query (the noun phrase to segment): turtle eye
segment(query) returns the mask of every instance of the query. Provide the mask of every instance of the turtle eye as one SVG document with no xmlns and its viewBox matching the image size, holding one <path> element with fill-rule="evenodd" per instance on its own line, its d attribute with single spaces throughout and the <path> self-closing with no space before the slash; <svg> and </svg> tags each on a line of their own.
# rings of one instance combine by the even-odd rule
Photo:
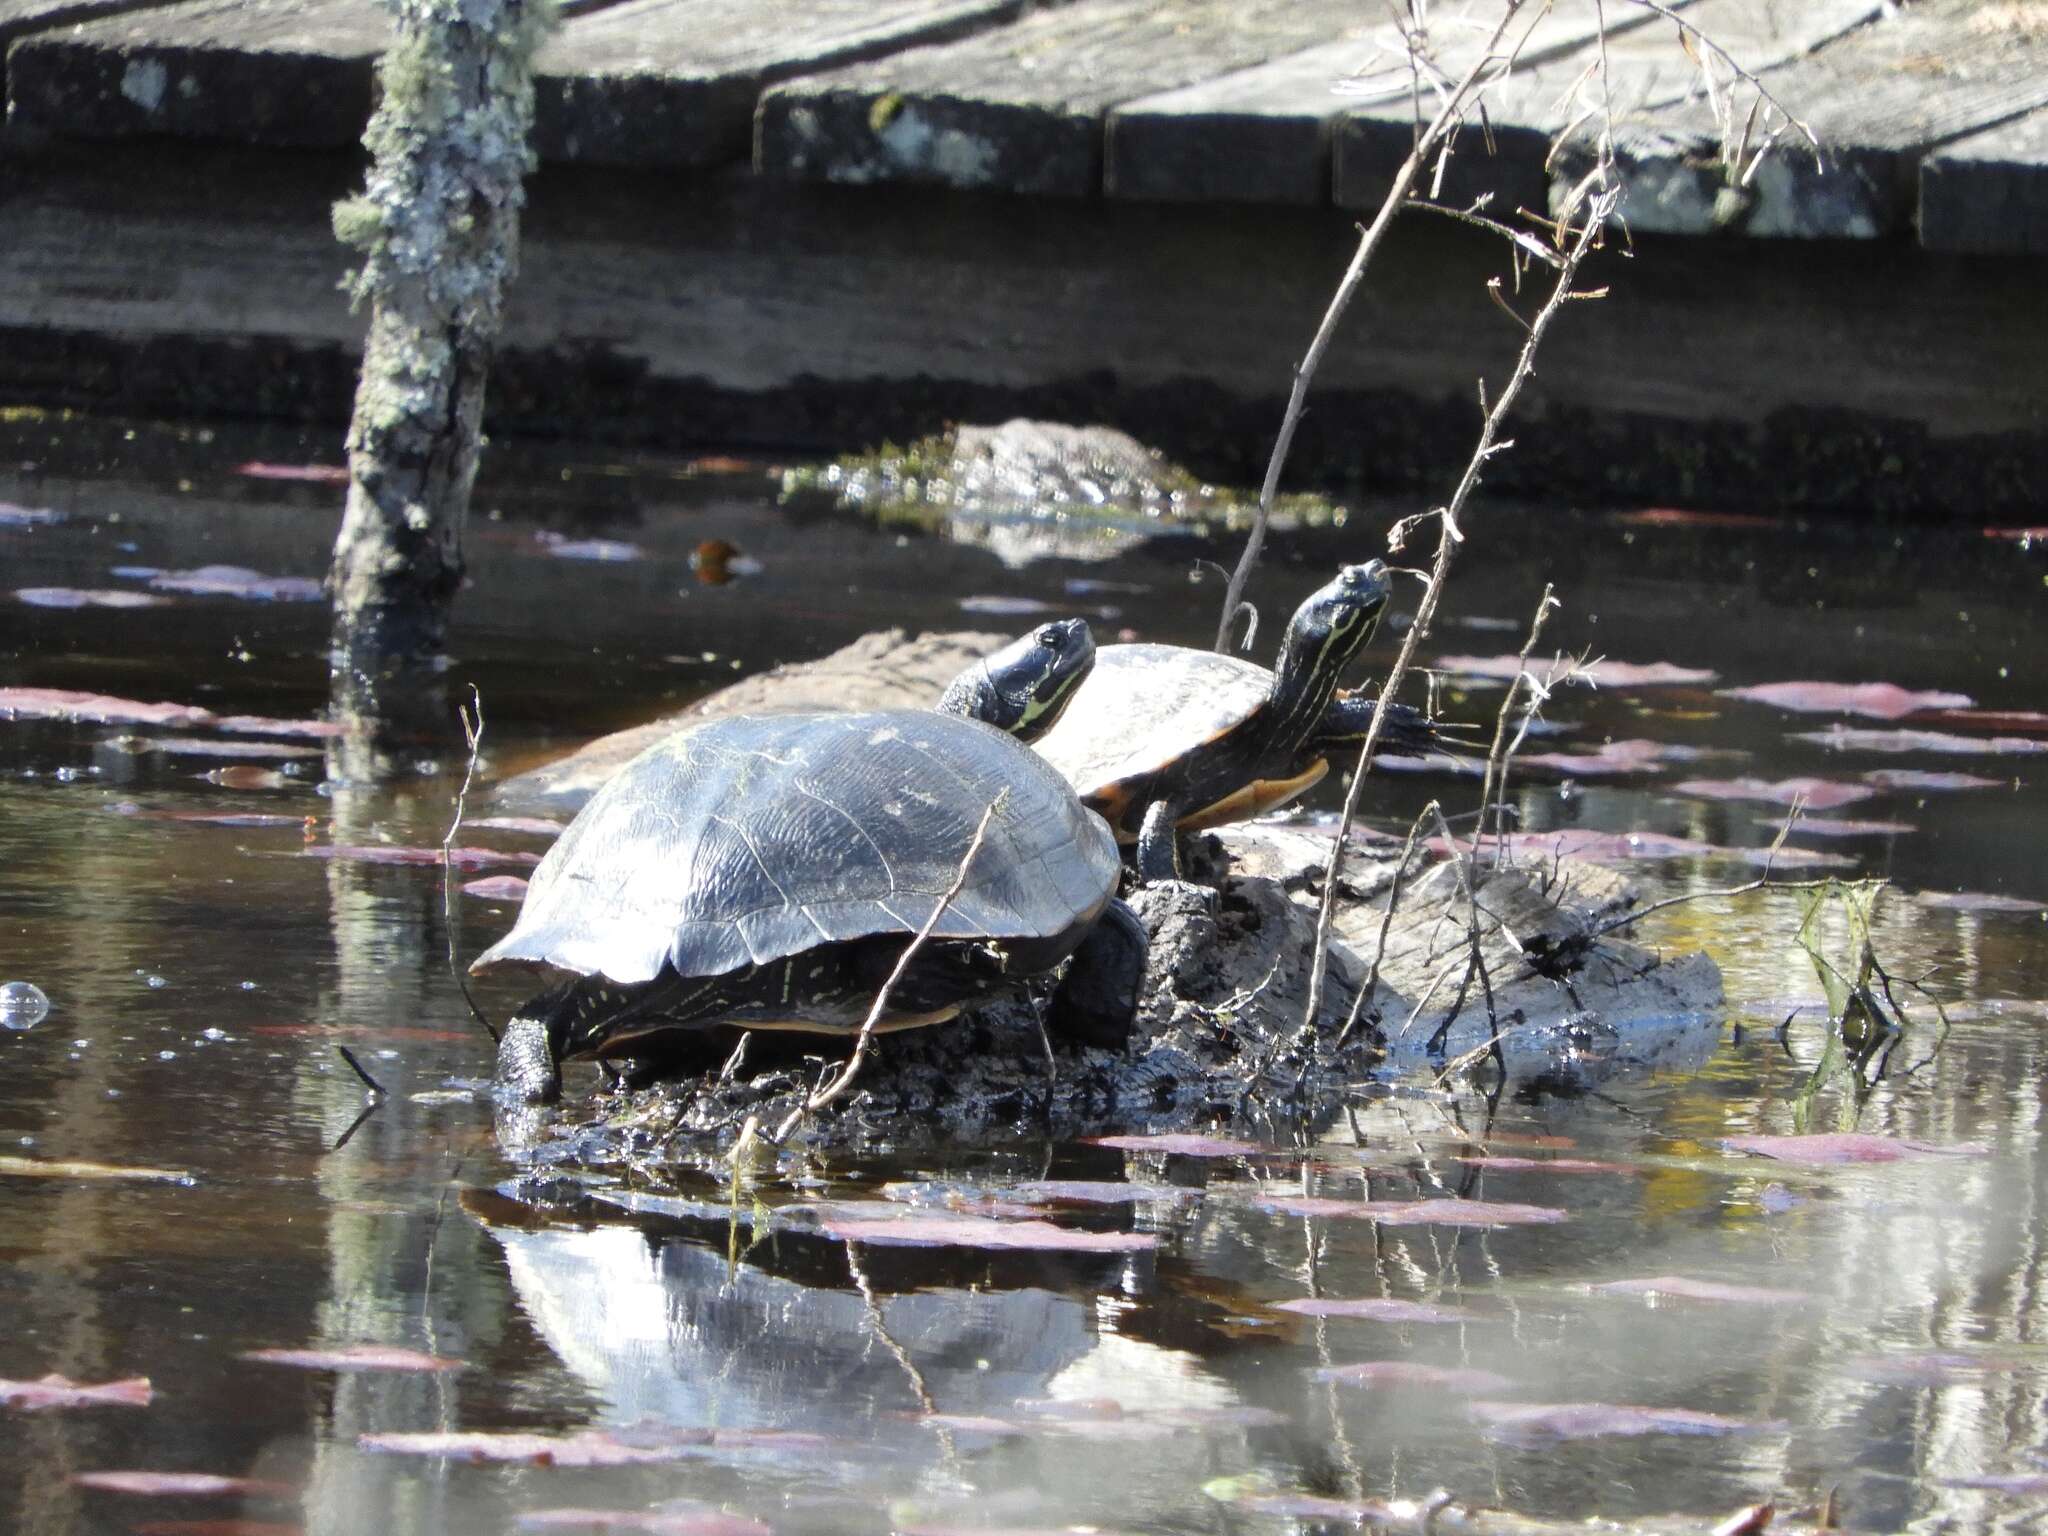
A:
<svg viewBox="0 0 2048 1536">
<path fill-rule="evenodd" d="M 1058 649 L 1062 641 L 1062 633 L 1058 627 L 1049 625 L 1043 628 L 1038 632 L 1037 639 L 1039 644 L 1051 649 Z"/>
</svg>

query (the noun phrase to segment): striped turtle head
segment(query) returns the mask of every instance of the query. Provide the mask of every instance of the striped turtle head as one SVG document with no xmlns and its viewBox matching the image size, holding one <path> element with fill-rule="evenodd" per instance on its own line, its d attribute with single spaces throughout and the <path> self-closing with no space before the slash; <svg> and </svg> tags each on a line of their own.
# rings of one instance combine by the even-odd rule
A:
<svg viewBox="0 0 2048 1536">
<path fill-rule="evenodd" d="M 970 667 L 950 684 L 936 707 L 940 712 L 977 718 L 1025 741 L 1032 740 L 1052 724 L 1092 668 L 1096 649 L 1087 622 L 1078 618 L 1046 623 L 989 658 Z"/>
<path fill-rule="evenodd" d="M 1306 599 L 1293 615 L 1281 647 L 1273 702 L 1280 716 L 1307 734 L 1319 723 L 1345 668 L 1373 636 L 1390 596 L 1391 584 L 1385 562 L 1376 559 L 1342 568 L 1337 577 Z"/>
</svg>

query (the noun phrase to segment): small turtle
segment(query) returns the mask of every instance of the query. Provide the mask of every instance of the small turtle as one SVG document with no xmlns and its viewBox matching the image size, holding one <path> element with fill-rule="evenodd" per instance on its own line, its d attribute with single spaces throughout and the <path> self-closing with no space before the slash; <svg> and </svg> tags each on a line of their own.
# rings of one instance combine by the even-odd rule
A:
<svg viewBox="0 0 2048 1536">
<path fill-rule="evenodd" d="M 1111 831 L 1024 742 L 1057 716 L 1094 659 L 1093 640 L 1081 619 L 1048 624 L 953 681 L 934 710 L 723 717 L 687 727 L 633 759 L 590 800 L 538 866 L 513 929 L 473 963 L 477 972 L 517 962 L 571 971 L 572 978 L 528 1002 L 507 1026 L 497 1059 L 500 1096 L 543 1102 L 557 1095 L 561 1059 L 641 1057 L 666 1034 L 719 1026 L 857 1033 L 890 971 L 959 875 L 986 812 L 986 836 L 926 944 L 892 990 L 880 1029 L 928 1025 L 1055 968 L 1081 945 L 1112 905 L 1121 869 Z M 1122 989 L 1088 976 L 1083 1008 L 1118 998 L 1122 1021 L 1081 1020 L 1098 1028 L 1127 1028 L 1144 930 L 1119 903 L 1094 954 L 1126 976 Z"/>
<path fill-rule="evenodd" d="M 1335 744 L 1362 739 L 1373 718 L 1376 700 L 1337 693 L 1340 674 L 1370 639 L 1388 599 L 1390 585 L 1383 561 L 1350 566 L 1308 598 L 1292 616 L 1273 671 L 1233 656 L 1169 645 L 1131 644 L 1104 647 L 1071 705 L 1034 745 L 1109 823 L 1121 843 L 1137 843 L 1137 873 L 1146 881 L 1179 878 L 1178 830 L 1197 830 L 1278 807 L 1303 793 L 1328 772 L 1327 751 Z M 1435 726 L 1419 710 L 1392 704 L 1382 738 L 1389 746 L 1421 751 L 1437 743 Z"/>
</svg>

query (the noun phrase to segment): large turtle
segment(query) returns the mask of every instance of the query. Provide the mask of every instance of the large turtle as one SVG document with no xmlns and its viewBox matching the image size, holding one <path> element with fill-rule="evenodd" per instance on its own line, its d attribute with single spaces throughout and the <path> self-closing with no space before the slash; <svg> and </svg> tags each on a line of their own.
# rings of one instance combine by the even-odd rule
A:
<svg viewBox="0 0 2048 1536">
<path fill-rule="evenodd" d="M 1168 645 L 1130 644 L 1104 647 L 1071 704 L 1034 745 L 1111 825 L 1121 843 L 1137 843 L 1137 873 L 1146 881 L 1179 877 L 1178 831 L 1199 829 L 1271 809 L 1300 795 L 1325 775 L 1331 746 L 1364 738 L 1377 701 L 1354 695 L 1338 697 L 1340 674 L 1372 636 L 1390 594 L 1386 566 L 1375 560 L 1343 568 L 1337 577 L 1305 600 L 1289 622 L 1274 671 L 1229 655 Z M 1417 751 L 1437 744 L 1435 725 L 1420 711 L 1393 703 L 1382 736 L 1387 745 Z"/>
<path fill-rule="evenodd" d="M 640 1057 L 666 1033 L 725 1025 L 854 1034 L 910 939 L 943 903 L 988 812 L 985 839 L 916 959 L 892 990 L 882 1029 L 939 1022 L 968 1004 L 1051 970 L 1073 953 L 1113 902 L 1120 870 L 1114 837 L 1053 768 L 1022 743 L 1055 717 L 1093 661 L 1094 644 L 1083 620 L 1047 624 L 953 681 L 934 710 L 723 717 L 687 727 L 634 758 L 589 801 L 536 869 L 514 928 L 476 960 L 473 971 L 524 962 L 573 973 L 519 1009 L 499 1044 L 500 1095 L 542 1101 L 558 1094 L 561 1059 Z M 1102 963 L 1129 966 L 1143 930 L 1122 907 Z M 1086 995 L 1134 998 L 1135 975 L 1122 993 L 1091 978 Z"/>
</svg>

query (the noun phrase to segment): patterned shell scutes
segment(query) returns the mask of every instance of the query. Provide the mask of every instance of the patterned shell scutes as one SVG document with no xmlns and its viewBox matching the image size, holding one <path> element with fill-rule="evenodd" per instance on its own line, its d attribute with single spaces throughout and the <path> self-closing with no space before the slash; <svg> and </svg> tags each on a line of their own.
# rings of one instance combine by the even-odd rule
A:
<svg viewBox="0 0 2048 1536">
<path fill-rule="evenodd" d="M 827 942 L 919 930 L 950 888 L 986 808 L 1007 790 L 963 887 L 933 932 L 935 938 L 1050 937 L 1095 913 L 1114 895 L 1119 857 L 1107 825 L 1080 805 L 1066 781 L 1028 748 L 991 726 L 925 711 L 721 718 L 686 728 L 635 758 L 594 796 L 536 869 L 514 929 L 476 962 L 533 961 L 626 983 L 651 979 L 669 959 L 683 975 L 714 975 L 800 953 Z"/>
<path fill-rule="evenodd" d="M 1100 648 L 1094 667 L 1058 720 L 1033 746 L 1085 797 L 1163 768 L 1230 733 L 1254 715 L 1270 699 L 1274 678 L 1268 669 L 1235 657 L 1170 645 L 1122 644 Z"/>
</svg>

